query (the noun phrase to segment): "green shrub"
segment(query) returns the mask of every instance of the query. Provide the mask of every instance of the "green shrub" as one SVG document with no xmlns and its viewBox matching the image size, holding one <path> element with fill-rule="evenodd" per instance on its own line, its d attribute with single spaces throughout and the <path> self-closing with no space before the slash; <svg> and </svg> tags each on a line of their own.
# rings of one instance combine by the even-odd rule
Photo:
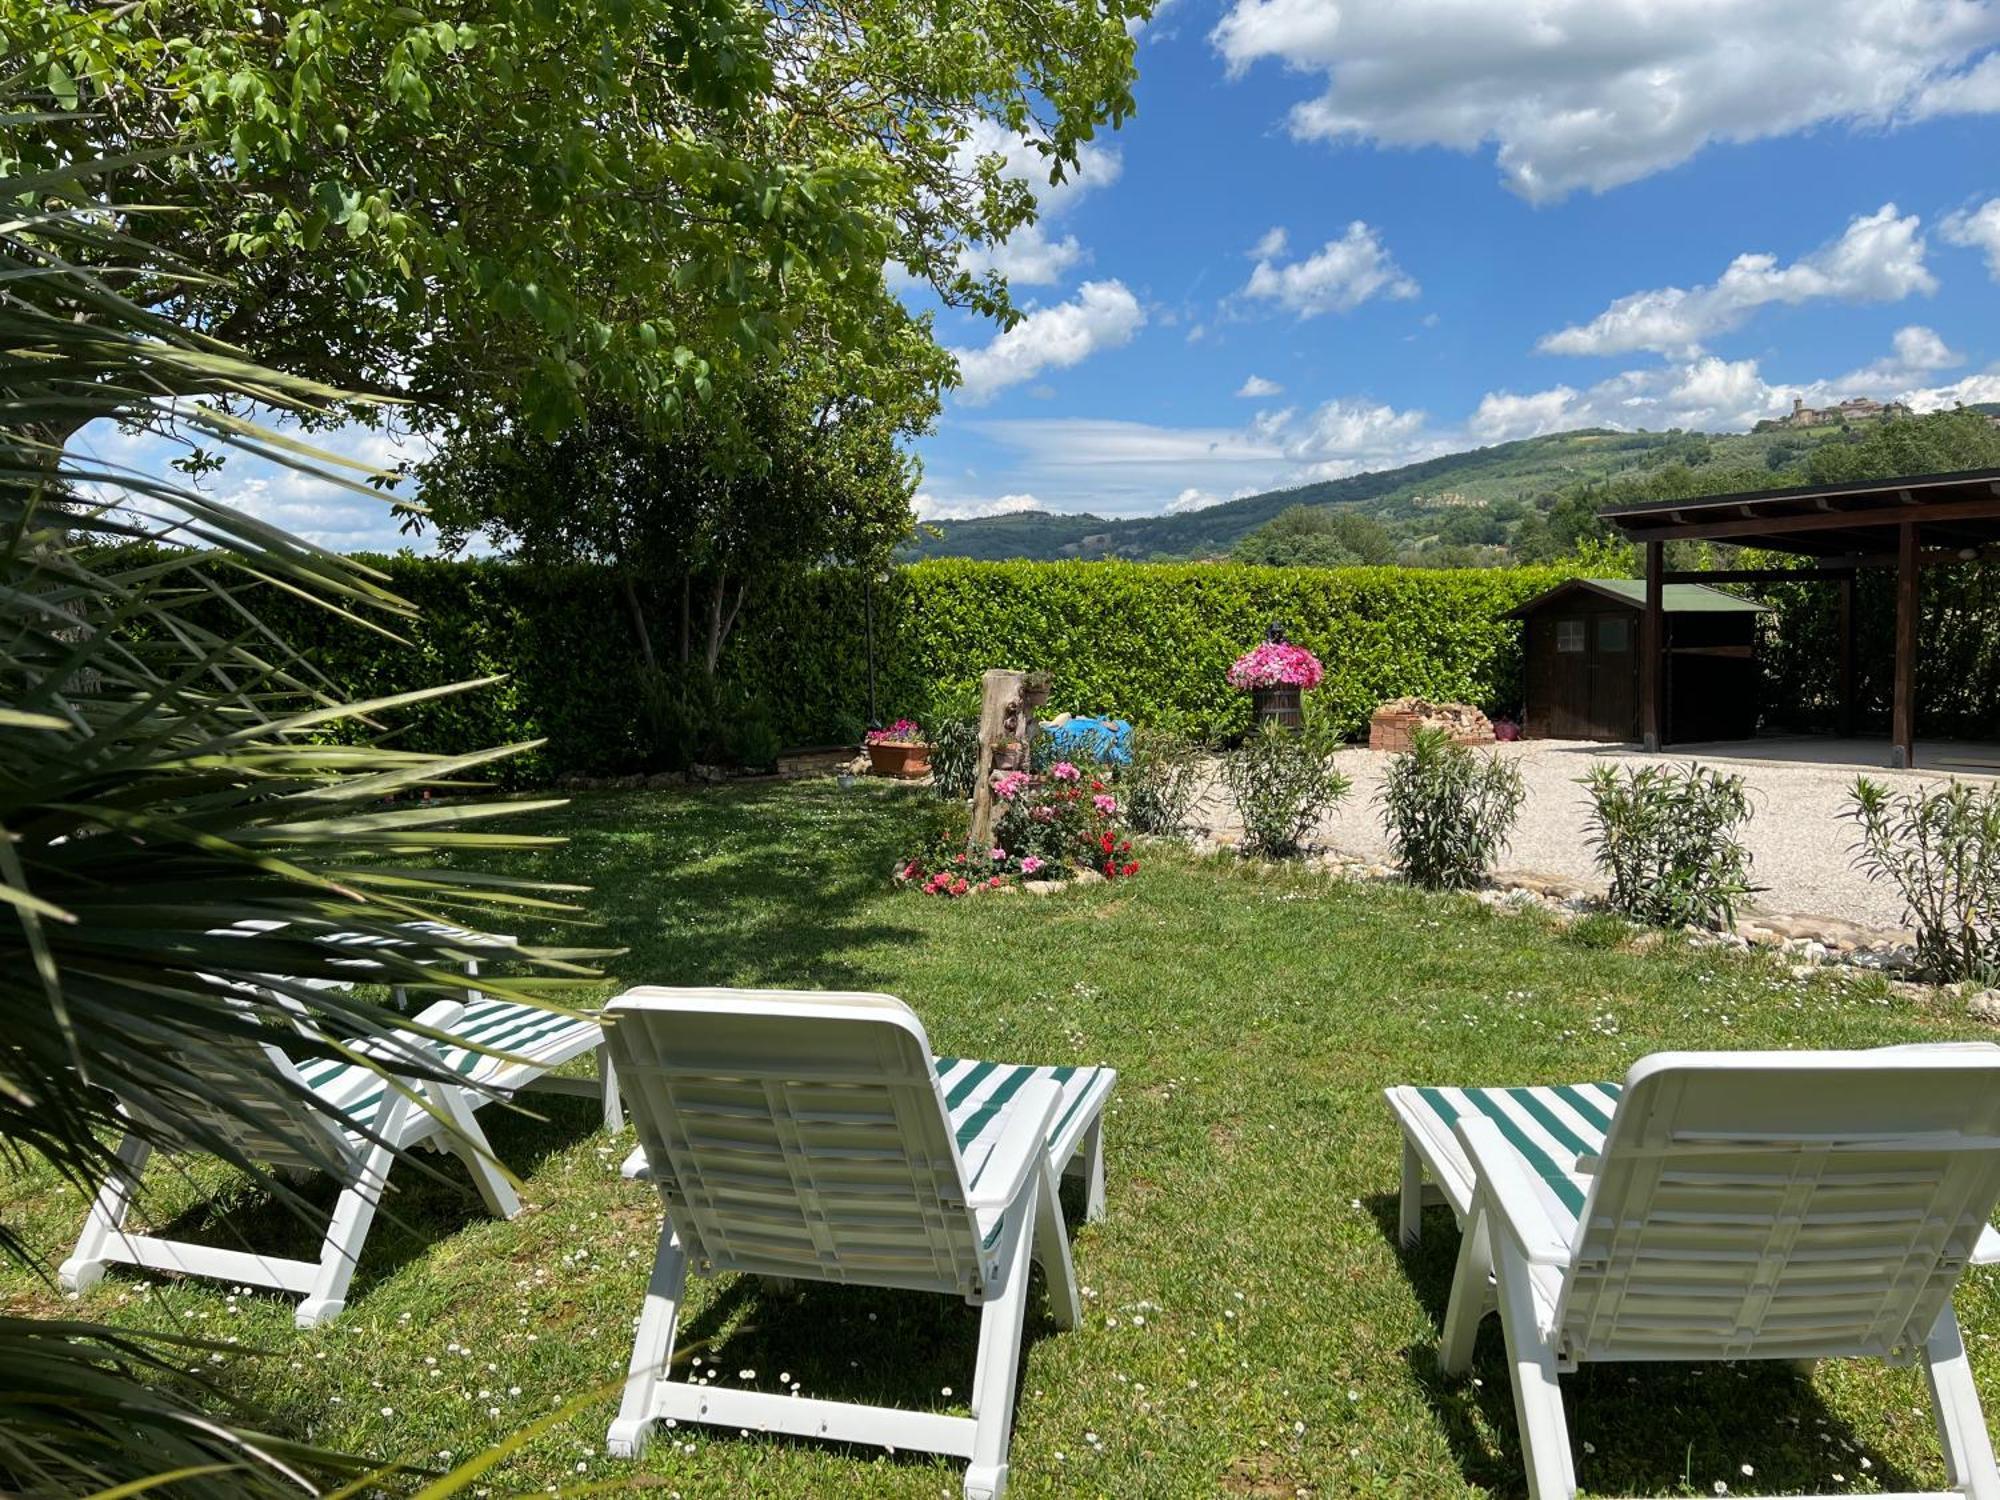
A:
<svg viewBox="0 0 2000 1500">
<path fill-rule="evenodd" d="M 1198 743 L 1173 731 L 1135 727 L 1131 737 L 1131 761 L 1117 773 L 1118 788 L 1128 821 L 1137 832 L 1171 836 L 1185 830 L 1194 804 L 1201 791 L 1204 767 L 1203 749 Z"/>
<path fill-rule="evenodd" d="M 1378 800 L 1382 822 L 1398 859 L 1412 883 L 1434 889 L 1465 889 L 1479 883 L 1502 850 L 1526 793 L 1519 766 L 1494 754 L 1478 755 L 1436 726 L 1418 726 L 1412 733 L 1409 751 L 1392 756 Z"/>
<path fill-rule="evenodd" d="M 980 747 L 977 722 L 971 719 L 946 718 L 932 720 L 929 735 L 931 746 L 930 760 L 934 791 L 940 799 L 963 801 L 973 796 Z"/>
<path fill-rule="evenodd" d="M 1332 737 L 1310 731 L 1294 731 L 1268 721 L 1245 737 L 1240 748 L 1224 758 L 1223 773 L 1245 828 L 1245 850 L 1274 858 L 1296 854 L 1323 815 L 1348 795 L 1352 784 L 1334 765 L 1341 744 Z"/>
<path fill-rule="evenodd" d="M 1685 767 L 1650 765 L 1619 771 L 1600 762 L 1581 781 L 1590 794 L 1591 810 L 1587 821 L 1597 866 L 1609 878 L 1609 905 L 1635 921 L 1663 926 L 1725 927 L 1733 923 L 1736 900 L 1758 888 L 1748 884 L 1750 854 L 1736 834 L 1752 814 L 1743 778 L 1691 763 Z"/>
<path fill-rule="evenodd" d="M 1917 957 L 1923 976 L 1939 983 L 1969 979 L 1991 984 L 2000 974 L 2000 787 L 1989 786 L 1983 794 L 1953 779 L 1946 787 L 1922 785 L 1893 797 L 1880 784 L 1861 776 L 1855 784 L 1846 816 L 1857 824 L 1856 864 L 1873 879 L 1892 881 L 1905 902 L 1906 918 L 1915 926 Z"/>
</svg>

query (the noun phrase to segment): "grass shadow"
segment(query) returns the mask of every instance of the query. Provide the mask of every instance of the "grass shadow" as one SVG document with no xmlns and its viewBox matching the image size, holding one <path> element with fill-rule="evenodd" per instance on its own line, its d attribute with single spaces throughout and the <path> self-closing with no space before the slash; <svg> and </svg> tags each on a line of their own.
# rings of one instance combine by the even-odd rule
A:
<svg viewBox="0 0 2000 1500">
<path fill-rule="evenodd" d="M 1633 1495 L 1710 1493 L 1717 1481 L 1750 1494 L 1824 1492 L 1834 1471 L 1854 1480 L 1865 1457 L 1868 1476 L 1887 1492 L 1921 1491 L 1926 1485 L 1863 1443 L 1848 1423 L 1833 1412 L 1806 1371 L 1790 1360 L 1698 1363 L 1586 1364 L 1562 1382 L 1579 1485 L 1587 1492 Z M 1412 1382 L 1429 1405 L 1466 1481 L 1497 1494 L 1525 1494 L 1524 1470 L 1504 1338 L 1497 1314 L 1483 1320 L 1468 1377 L 1447 1377 L 1439 1367 L 1436 1339 L 1401 1351 Z M 1441 1336 L 1460 1239 L 1450 1208 L 1427 1207 L 1418 1244 L 1401 1247 L 1398 1195 L 1384 1192 L 1366 1200 L 1366 1208 L 1405 1270 L 1411 1289 Z"/>
<path fill-rule="evenodd" d="M 602 926 L 581 936 L 571 929 L 557 940 L 598 942 L 628 950 L 607 966 L 619 988 L 638 983 L 866 989 L 891 978 L 857 954 L 917 942 L 918 930 L 859 914 L 881 897 L 904 841 L 895 803 L 915 807 L 919 794 L 909 790 L 826 783 L 662 792 L 616 799 L 620 818 L 603 816 L 609 803 L 586 793 L 544 829 L 567 836 L 567 845 L 537 855 L 534 874 L 593 887 L 587 903 Z"/>
<path fill-rule="evenodd" d="M 489 1216 L 464 1164 L 451 1152 L 415 1149 L 395 1164 L 345 1300 L 352 1306 L 446 1238 Z M 317 1261 L 340 1189 L 332 1177 L 316 1174 L 291 1186 L 296 1203 L 247 1178 L 195 1203 L 147 1231 L 171 1239 L 287 1259 Z M 579 1143 L 602 1124 L 598 1102 L 578 1096 L 536 1093 L 520 1109 L 495 1102 L 479 1110 L 479 1118 L 497 1157 L 522 1181 L 532 1177 L 545 1161 Z M 122 1265 L 115 1273 L 161 1282 L 165 1274 Z M 258 1288 L 258 1294 L 283 1297 L 290 1295 Z"/>
</svg>

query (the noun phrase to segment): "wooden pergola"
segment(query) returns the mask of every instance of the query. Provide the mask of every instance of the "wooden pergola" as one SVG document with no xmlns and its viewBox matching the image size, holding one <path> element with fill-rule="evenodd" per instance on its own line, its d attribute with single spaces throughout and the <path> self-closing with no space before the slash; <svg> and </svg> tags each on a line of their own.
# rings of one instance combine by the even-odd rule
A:
<svg viewBox="0 0 2000 1500">
<path fill-rule="evenodd" d="M 1855 666 L 1854 578 L 1862 568 L 1895 568 L 1896 596 L 1891 766 L 1915 765 L 1915 688 L 1920 570 L 1927 566 L 1977 560 L 2000 540 L 2000 468 L 1892 480 L 1774 490 L 1618 507 L 1600 514 L 1644 549 L 1646 602 L 1641 619 L 1641 730 L 1646 749 L 1659 749 L 1664 713 L 1666 639 L 1662 603 L 1664 585 L 1675 582 L 1794 582 L 1822 578 L 1839 589 L 1841 730 L 1852 733 Z M 1669 541 L 1717 541 L 1804 556 L 1813 560 L 1808 569 L 1667 570 L 1663 550 Z"/>
</svg>

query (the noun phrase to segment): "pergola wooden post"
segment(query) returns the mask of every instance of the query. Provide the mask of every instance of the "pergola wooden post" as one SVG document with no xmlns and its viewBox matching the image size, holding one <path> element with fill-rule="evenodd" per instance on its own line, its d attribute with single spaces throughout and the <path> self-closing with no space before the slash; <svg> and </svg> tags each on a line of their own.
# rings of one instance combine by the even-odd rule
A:
<svg viewBox="0 0 2000 1500">
<path fill-rule="evenodd" d="M 1904 521 L 1898 528 L 1896 613 L 1892 727 L 1892 765 L 1907 769 L 1915 766 L 1914 734 L 1915 726 L 1915 662 L 1917 647 L 1919 604 L 1918 526 L 1914 521 Z"/>
<path fill-rule="evenodd" d="M 1855 608 L 1855 575 L 1850 572 L 1839 577 L 1837 598 L 1838 662 L 1838 688 L 1837 731 L 1842 738 L 1852 737 L 1855 726 L 1855 700 L 1857 649 L 1857 620 Z"/>
<path fill-rule="evenodd" d="M 1648 541 L 1645 545 L 1645 602 L 1641 627 L 1641 664 L 1642 739 L 1645 750 L 1658 751 L 1663 743 L 1665 720 L 1664 698 L 1667 673 L 1664 602 L 1664 554 L 1662 541 Z"/>
<path fill-rule="evenodd" d="M 1891 698 L 1890 766 L 1915 766 L 1916 672 L 1923 567 L 2000 560 L 2000 468 L 1964 472 L 1665 501 L 1606 509 L 1600 515 L 1646 549 L 1646 606 L 1642 629 L 1640 729 L 1647 749 L 1659 749 L 1670 723 L 1670 653 L 1661 606 L 1664 583 L 1826 582 L 1838 585 L 1839 722 L 1843 735 L 1853 728 L 1857 654 L 1854 576 L 1860 568 L 1896 568 L 1895 662 Z M 1746 567 L 1668 572 L 1663 565 L 1663 545 L 1678 540 L 1721 542 L 1795 555 L 1812 565 L 1793 569 Z"/>
</svg>

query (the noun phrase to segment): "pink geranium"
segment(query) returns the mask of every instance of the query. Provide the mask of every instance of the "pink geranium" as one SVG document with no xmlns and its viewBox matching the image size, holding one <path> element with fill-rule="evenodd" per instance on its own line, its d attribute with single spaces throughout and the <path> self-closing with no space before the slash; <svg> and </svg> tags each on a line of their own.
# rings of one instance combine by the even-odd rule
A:
<svg viewBox="0 0 2000 1500">
<path fill-rule="evenodd" d="M 1054 780 L 1066 782 L 1075 782 L 1081 780 L 1081 773 L 1075 765 L 1066 761 L 1058 761 L 1050 769 L 1050 775 Z"/>
<path fill-rule="evenodd" d="M 865 743 L 870 745 L 883 744 L 917 744 L 923 742 L 923 732 L 916 722 L 904 717 L 887 727 L 870 730 L 865 734 Z"/>
<path fill-rule="evenodd" d="M 1021 869 L 1024 875 L 1031 875 L 1043 868 L 1045 862 L 1035 855 L 1027 855 L 1021 861 Z"/>
<path fill-rule="evenodd" d="M 1240 656 L 1228 670 L 1227 680 L 1231 686 L 1244 690 L 1282 686 L 1294 686 L 1304 690 L 1315 688 L 1323 678 L 1323 665 L 1309 650 L 1289 643 L 1266 641 Z"/>
<path fill-rule="evenodd" d="M 1009 771 L 996 778 L 993 788 L 994 794 L 1002 800 L 1011 801 L 1033 780 L 1030 774 L 1022 771 Z"/>
<path fill-rule="evenodd" d="M 1117 812 L 1118 806 L 1116 799 L 1112 795 L 1101 794 L 1093 797 L 1092 801 L 1094 807 L 1099 814 L 1106 817 L 1114 816 Z"/>
</svg>

